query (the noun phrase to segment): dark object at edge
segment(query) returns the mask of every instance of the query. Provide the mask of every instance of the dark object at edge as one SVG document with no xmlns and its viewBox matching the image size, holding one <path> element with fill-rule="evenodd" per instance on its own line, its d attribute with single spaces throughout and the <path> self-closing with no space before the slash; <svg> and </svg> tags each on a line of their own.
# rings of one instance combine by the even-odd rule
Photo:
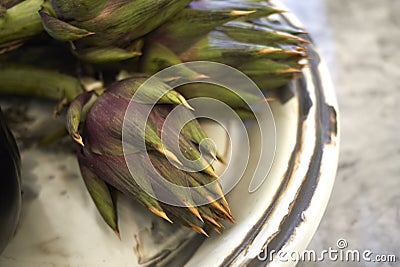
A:
<svg viewBox="0 0 400 267">
<path fill-rule="evenodd" d="M 21 206 L 21 192 L 20 169 L 20 156 L 18 148 L 14 138 L 5 121 L 2 111 L 0 110 L 0 252 L 1 254 L 13 236 L 18 222 Z"/>
</svg>

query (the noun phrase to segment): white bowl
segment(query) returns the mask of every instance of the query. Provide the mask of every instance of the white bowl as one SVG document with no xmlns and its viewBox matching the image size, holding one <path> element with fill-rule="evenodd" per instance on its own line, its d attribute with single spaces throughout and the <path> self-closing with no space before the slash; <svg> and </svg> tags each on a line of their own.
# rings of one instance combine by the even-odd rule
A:
<svg viewBox="0 0 400 267">
<path fill-rule="evenodd" d="M 79 171 L 74 154 L 61 150 L 32 148 L 22 151 L 24 187 L 25 191 L 21 218 L 18 233 L 0 257 L 0 266 L 136 266 L 140 262 L 145 265 L 194 266 L 255 266 L 267 264 L 257 257 L 265 255 L 261 251 L 301 251 L 308 245 L 321 219 L 330 195 L 336 172 L 338 156 L 338 118 L 336 101 L 329 75 L 313 46 L 309 44 L 311 58 L 301 78 L 291 84 L 295 96 L 283 104 L 276 102 L 271 104 L 276 126 L 276 152 L 273 164 L 266 180 L 256 192 L 250 194 L 248 188 L 255 162 L 251 161 L 246 173 L 228 197 L 237 224 L 227 225 L 222 235 L 213 235 L 209 238 L 205 238 L 190 231 L 164 222 L 129 200 L 121 198 L 119 209 L 122 241 L 118 240 L 101 220 L 79 176 Z M 205 125 L 210 135 L 223 150 L 226 142 L 217 125 Z M 257 132 L 254 125 L 249 124 L 251 146 L 257 147 Z M 49 110 L 33 105 L 29 111 L 39 118 Z M 231 125 L 233 147 L 243 145 L 239 136 L 234 136 L 236 125 Z M 295 265 L 293 261 L 283 262 L 275 258 L 270 266 Z M 280 18 L 288 23 L 298 23 L 289 13 Z M 240 160 L 239 155 L 233 155 L 231 161 Z M 263 129 L 270 132 L 274 129 Z"/>
</svg>

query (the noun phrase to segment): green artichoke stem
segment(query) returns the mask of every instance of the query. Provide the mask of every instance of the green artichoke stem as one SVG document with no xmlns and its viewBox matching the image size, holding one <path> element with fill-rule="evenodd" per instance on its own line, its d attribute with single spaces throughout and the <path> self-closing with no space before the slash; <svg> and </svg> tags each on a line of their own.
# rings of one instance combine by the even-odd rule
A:
<svg viewBox="0 0 400 267">
<path fill-rule="evenodd" d="M 26 0 L 7 10 L 4 15 L 0 19 L 0 48 L 6 48 L 17 44 L 43 31 L 41 19 L 38 12 L 43 4 L 43 0 Z"/>
<path fill-rule="evenodd" d="M 69 75 L 63 74 L 57 71 L 45 69 L 39 69 L 32 66 L 23 66 L 13 65 L 1 66 L 0 64 L 0 94 L 7 95 L 15 95 L 35 97 L 58 101 L 65 99 L 69 102 L 71 101 L 83 91 L 80 81 L 76 78 Z"/>
</svg>

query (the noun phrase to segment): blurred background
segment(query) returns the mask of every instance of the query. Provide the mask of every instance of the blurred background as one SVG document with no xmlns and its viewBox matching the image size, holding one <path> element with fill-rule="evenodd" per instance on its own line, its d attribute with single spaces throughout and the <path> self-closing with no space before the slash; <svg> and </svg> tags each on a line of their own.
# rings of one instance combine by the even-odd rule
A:
<svg viewBox="0 0 400 267">
<path fill-rule="evenodd" d="M 348 241 L 348 249 L 370 250 L 376 254 L 397 254 L 397 264 L 382 263 L 378 266 L 398 266 L 400 259 L 400 24 L 400 0 L 309 0 L 305 1 L 291 0 L 281 0 L 291 11 L 297 15 L 313 38 L 328 66 L 335 86 L 339 105 L 341 128 L 340 162 L 336 181 L 328 207 L 321 223 L 309 247 L 319 252 L 330 247 L 335 249 L 337 240 L 342 238 Z M 304 263 L 299 266 L 342 266 L 346 263 L 323 262 L 325 263 Z M 354 266 L 363 266 L 367 263 L 353 263 Z"/>
</svg>

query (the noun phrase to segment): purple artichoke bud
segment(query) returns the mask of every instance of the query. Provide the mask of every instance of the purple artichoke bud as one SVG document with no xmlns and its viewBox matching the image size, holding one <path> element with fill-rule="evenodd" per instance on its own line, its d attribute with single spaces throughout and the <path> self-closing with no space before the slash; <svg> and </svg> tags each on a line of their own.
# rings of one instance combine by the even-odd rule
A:
<svg viewBox="0 0 400 267">
<path fill-rule="evenodd" d="M 215 181 L 217 177 L 207 157 L 213 159 L 218 158 L 214 150 L 206 145 L 201 149 L 207 152 L 202 156 L 199 145 L 206 135 L 197 121 L 193 120 L 181 127 L 182 122 L 191 116 L 190 107 L 182 96 L 160 81 L 154 82 L 132 98 L 145 79 L 130 78 L 113 84 L 93 102 L 86 112 L 89 94 L 81 95 L 70 104 L 67 127 L 73 139 L 82 145 L 78 158 L 83 178 L 98 209 L 107 223 L 114 231 L 118 231 L 117 224 L 117 213 L 112 193 L 113 188 L 138 201 L 154 213 L 170 222 L 175 221 L 203 234 L 208 229 L 218 230 L 222 227 L 221 220 L 235 221 L 222 192 L 221 186 Z M 186 107 L 179 110 L 169 122 L 164 124 L 172 109 L 181 104 Z M 186 191 L 166 186 L 164 180 L 178 186 L 191 188 L 191 194 L 185 193 Z M 82 138 L 78 131 L 79 122 L 85 114 Z M 152 108 L 147 119 L 143 113 L 151 107 L 151 103 L 156 103 Z M 163 95 L 158 101 L 154 102 L 156 96 Z M 133 108 L 125 115 L 134 100 Z M 123 128 L 124 132 L 124 146 L 122 142 Z M 178 142 L 179 146 L 174 146 L 174 142 Z M 157 179 L 159 174 L 163 180 Z M 143 130 L 139 125 L 145 125 Z"/>
</svg>

